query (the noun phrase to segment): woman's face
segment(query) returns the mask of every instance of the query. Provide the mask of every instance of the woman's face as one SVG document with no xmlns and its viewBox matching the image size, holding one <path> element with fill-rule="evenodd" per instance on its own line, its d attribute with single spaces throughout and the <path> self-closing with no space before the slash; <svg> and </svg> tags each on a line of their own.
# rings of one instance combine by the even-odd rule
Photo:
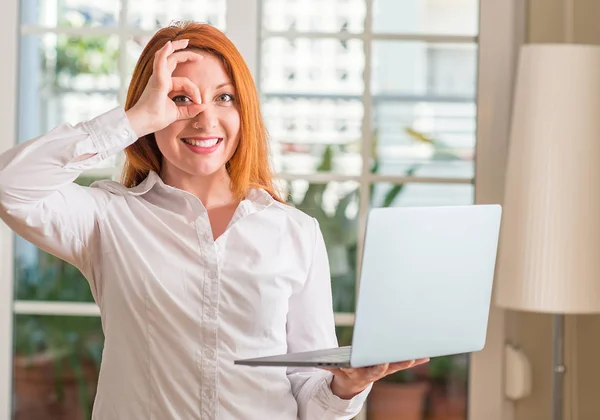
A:
<svg viewBox="0 0 600 420">
<path fill-rule="evenodd" d="M 177 182 L 177 179 L 204 177 L 217 174 L 221 171 L 226 174 L 225 166 L 236 150 L 239 140 L 240 116 L 236 101 L 234 87 L 219 58 L 203 51 L 198 51 L 204 58 L 200 61 L 180 63 L 173 72 L 173 77 L 186 77 L 199 88 L 202 102 L 207 107 L 193 119 L 176 121 L 165 128 L 155 133 L 157 144 L 163 156 L 161 172 L 171 181 Z M 184 92 L 172 92 L 168 95 L 178 106 L 184 106 L 192 102 Z"/>
</svg>

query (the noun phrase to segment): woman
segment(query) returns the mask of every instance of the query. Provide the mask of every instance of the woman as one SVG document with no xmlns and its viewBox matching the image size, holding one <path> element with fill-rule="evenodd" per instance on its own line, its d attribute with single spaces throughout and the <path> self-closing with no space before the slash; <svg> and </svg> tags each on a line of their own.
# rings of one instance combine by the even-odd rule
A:
<svg viewBox="0 0 600 420">
<path fill-rule="evenodd" d="M 348 419 L 358 414 L 372 383 L 387 374 L 425 361 L 414 361 L 368 368 L 326 371 L 277 368 L 252 368 L 234 365 L 233 360 L 286 352 L 306 351 L 336 346 L 328 263 L 323 239 L 316 220 L 283 203 L 274 189 L 268 162 L 268 144 L 254 84 L 245 63 L 233 44 L 219 31 L 207 25 L 188 23 L 161 29 L 146 46 L 133 73 L 125 108 L 118 108 L 75 126 L 63 125 L 38 138 L 22 143 L 0 156 L 0 216 L 17 234 L 79 268 L 88 280 L 101 313 L 105 344 L 94 410 L 93 419 Z M 82 172 L 125 149 L 126 157 L 122 183 L 103 181 L 86 188 L 73 183 Z"/>
</svg>

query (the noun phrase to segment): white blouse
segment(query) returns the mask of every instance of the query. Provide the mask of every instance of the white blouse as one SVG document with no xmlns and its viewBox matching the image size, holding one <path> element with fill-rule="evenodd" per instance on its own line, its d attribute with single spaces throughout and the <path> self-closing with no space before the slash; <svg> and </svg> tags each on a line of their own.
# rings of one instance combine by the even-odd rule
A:
<svg viewBox="0 0 600 420">
<path fill-rule="evenodd" d="M 325 246 L 317 221 L 296 209 L 280 203 L 261 190 L 252 190 L 236 211 L 225 233 L 214 242 L 205 206 L 193 194 L 165 185 L 154 171 L 139 186 L 129 189 L 114 181 L 100 181 L 86 188 L 72 182 L 84 172 L 138 140 L 121 107 L 75 126 L 64 124 L 40 137 L 20 144 L 0 156 L 0 217 L 20 236 L 79 268 L 89 282 L 95 300 L 100 309 L 105 342 L 93 415 L 94 420 L 239 419 L 273 420 L 312 419 L 350 419 L 359 413 L 370 388 L 350 400 L 341 400 L 330 391 L 331 374 L 323 370 L 270 367 L 234 366 L 234 359 L 336 347 L 329 268 Z"/>
</svg>

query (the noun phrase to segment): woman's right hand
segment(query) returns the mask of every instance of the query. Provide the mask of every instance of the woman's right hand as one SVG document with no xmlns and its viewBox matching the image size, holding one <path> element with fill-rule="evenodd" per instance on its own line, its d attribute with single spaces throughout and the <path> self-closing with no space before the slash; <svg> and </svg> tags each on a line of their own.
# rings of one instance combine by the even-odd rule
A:
<svg viewBox="0 0 600 420">
<path fill-rule="evenodd" d="M 187 47 L 189 40 L 183 39 L 172 42 L 168 41 L 155 55 L 153 65 L 153 72 L 142 94 L 136 104 L 126 112 L 129 121 L 138 138 L 150 133 L 158 131 L 178 120 L 193 118 L 204 109 L 198 87 L 185 77 L 173 77 L 172 74 L 179 63 L 202 60 L 203 56 L 196 52 L 188 51 L 177 51 Z M 186 106 L 178 106 L 169 96 L 173 92 L 184 93 L 194 102 Z"/>
</svg>

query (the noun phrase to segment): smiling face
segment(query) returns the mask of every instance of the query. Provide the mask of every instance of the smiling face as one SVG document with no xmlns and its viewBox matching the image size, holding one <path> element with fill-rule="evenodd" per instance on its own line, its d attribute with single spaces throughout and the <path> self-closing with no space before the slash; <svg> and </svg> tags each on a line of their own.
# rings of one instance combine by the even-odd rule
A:
<svg viewBox="0 0 600 420">
<path fill-rule="evenodd" d="M 231 159 L 238 145 L 240 128 L 240 114 L 236 103 L 234 87 L 232 82 L 219 58 L 203 51 L 197 51 L 205 58 L 196 62 L 188 62 L 178 65 L 173 73 L 173 77 L 185 77 L 198 87 L 205 109 L 193 119 L 177 121 L 155 133 L 156 142 L 163 156 L 161 175 L 168 184 L 175 185 L 180 184 L 182 180 L 190 180 L 217 175 L 227 175 L 225 165 Z M 184 92 L 170 92 L 169 97 L 180 106 L 185 106 L 192 102 Z"/>
</svg>

